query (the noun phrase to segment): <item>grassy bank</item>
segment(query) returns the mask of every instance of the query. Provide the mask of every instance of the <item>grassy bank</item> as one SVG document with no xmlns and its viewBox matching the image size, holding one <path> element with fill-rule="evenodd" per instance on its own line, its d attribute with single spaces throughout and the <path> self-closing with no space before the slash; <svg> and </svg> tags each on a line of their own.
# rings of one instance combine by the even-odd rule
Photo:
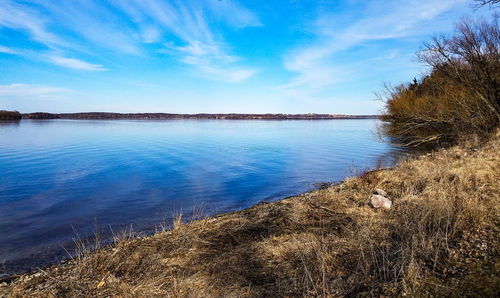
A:
<svg viewBox="0 0 500 298">
<path fill-rule="evenodd" d="M 399 295 L 494 296 L 500 294 L 500 234 L 500 132 L 480 148 L 473 142 L 403 162 L 393 169 L 384 169 L 363 173 L 340 184 L 273 203 L 263 204 L 241 211 L 195 221 L 187 224 L 178 221 L 171 230 L 160 232 L 148 237 L 122 237 L 112 246 L 96 250 L 67 263 L 15 278 L 0 286 L 0 295 L 17 296 L 27 295 L 48 297 L 53 296 L 183 296 L 187 297 L 218 296 L 316 296 Z M 368 200 L 375 187 L 383 189 L 394 204 L 390 210 L 372 209 Z"/>
</svg>

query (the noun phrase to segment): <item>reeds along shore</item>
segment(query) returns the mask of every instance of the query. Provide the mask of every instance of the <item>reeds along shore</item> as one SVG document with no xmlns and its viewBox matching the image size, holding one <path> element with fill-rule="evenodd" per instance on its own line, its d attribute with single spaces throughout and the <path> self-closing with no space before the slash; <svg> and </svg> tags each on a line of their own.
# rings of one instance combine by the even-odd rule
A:
<svg viewBox="0 0 500 298">
<path fill-rule="evenodd" d="M 279 296 L 356 296 L 360 295 L 413 296 L 471 296 L 498 297 L 500 293 L 499 227 L 500 223 L 500 131 L 488 142 L 480 146 L 472 140 L 461 146 L 439 151 L 402 162 L 393 169 L 383 169 L 362 173 L 339 184 L 273 203 L 263 204 L 241 211 L 186 223 L 179 219 L 172 228 L 148 237 L 118 237 L 114 245 L 92 251 L 82 248 L 82 254 L 73 261 L 12 279 L 0 289 L 0 295 L 53 297 L 108 296 L 232 297 Z M 393 206 L 387 210 L 371 208 L 370 197 L 376 187 L 385 190 Z"/>
</svg>

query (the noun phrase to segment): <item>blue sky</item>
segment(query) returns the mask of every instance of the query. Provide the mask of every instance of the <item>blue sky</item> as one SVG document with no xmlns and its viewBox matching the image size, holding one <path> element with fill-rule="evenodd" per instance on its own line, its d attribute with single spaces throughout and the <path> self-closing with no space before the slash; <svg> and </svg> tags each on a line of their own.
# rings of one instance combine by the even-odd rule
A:
<svg viewBox="0 0 500 298">
<path fill-rule="evenodd" d="M 295 113 L 374 114 L 380 111 L 382 103 L 375 100 L 374 92 L 382 88 L 384 82 L 394 84 L 408 81 L 427 70 L 415 60 L 415 52 L 436 33 L 451 33 L 456 22 L 463 18 L 491 14 L 487 9 L 473 11 L 470 0 L 370 1 L 357 0 L 335 1 L 237 1 L 219 0 L 193 1 L 143 0 L 30 0 L 0 0 L 0 108 L 25 112 L 43 111 L 56 112 L 108 111 L 115 112 L 230 113 Z"/>
</svg>

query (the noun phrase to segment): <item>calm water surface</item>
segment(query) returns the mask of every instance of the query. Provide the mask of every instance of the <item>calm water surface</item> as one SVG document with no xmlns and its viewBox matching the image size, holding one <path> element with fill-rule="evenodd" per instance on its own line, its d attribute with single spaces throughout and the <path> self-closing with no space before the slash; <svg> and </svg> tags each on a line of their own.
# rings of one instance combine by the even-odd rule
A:
<svg viewBox="0 0 500 298">
<path fill-rule="evenodd" d="M 272 121 L 177 120 L 165 121 L 23 120 L 19 122 L 0 122 L 0 274 L 18 272 L 59 260 L 67 256 L 62 247 L 70 250 L 76 233 L 82 238 L 92 235 L 95 226 L 109 240 L 111 228 L 116 233 L 132 224 L 135 231 L 150 232 L 162 222 L 170 223 L 175 213 L 181 211 L 189 216 L 195 206 L 206 214 L 220 213 L 248 207 L 263 200 L 273 200 L 310 190 L 315 183 L 342 180 L 352 168 L 365 168 L 393 164 L 400 154 L 393 148 L 376 140 L 375 133 L 377 120 Z"/>
</svg>

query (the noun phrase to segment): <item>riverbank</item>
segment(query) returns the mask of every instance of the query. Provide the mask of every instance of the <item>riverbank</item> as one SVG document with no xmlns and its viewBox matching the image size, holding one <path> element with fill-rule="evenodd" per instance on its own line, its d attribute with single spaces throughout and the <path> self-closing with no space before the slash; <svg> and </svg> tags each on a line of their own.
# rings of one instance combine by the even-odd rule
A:
<svg viewBox="0 0 500 298">
<path fill-rule="evenodd" d="M 393 169 L 382 169 L 360 174 L 333 186 L 276 202 L 258 205 L 245 210 L 185 223 L 180 218 L 171 229 L 148 237 L 117 236 L 115 244 L 92 252 L 82 249 L 82 255 L 69 262 L 6 280 L 0 288 L 0 295 L 63 296 L 265 296 L 318 296 L 395 295 L 496 296 L 500 291 L 500 229 L 500 132 L 487 143 L 479 147 L 474 142 L 405 161 Z M 389 210 L 372 209 L 369 198 L 376 187 L 384 190 L 393 204 Z"/>
</svg>

